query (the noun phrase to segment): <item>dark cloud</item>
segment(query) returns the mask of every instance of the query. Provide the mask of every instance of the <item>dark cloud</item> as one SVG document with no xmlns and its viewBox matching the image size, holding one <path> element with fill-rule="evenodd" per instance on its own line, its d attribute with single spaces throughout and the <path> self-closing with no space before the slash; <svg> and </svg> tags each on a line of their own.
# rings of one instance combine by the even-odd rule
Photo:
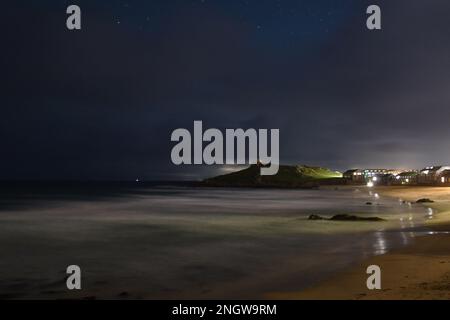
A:
<svg viewBox="0 0 450 320">
<path fill-rule="evenodd" d="M 65 30 L 65 8 L 69 3 L 53 1 L 36 2 L 20 1 L 7 5 L 2 41 L 3 70 L 0 130 L 2 145 L 1 179 L 133 179 L 137 177 L 149 179 L 190 179 L 221 172 L 217 167 L 176 167 L 170 163 L 170 132 L 179 127 L 191 128 L 194 120 L 203 120 L 205 126 L 223 128 L 280 128 L 281 162 L 317 164 L 339 169 L 356 166 L 419 167 L 429 164 L 450 162 L 450 148 L 445 138 L 449 136 L 450 103 L 450 42 L 450 3 L 444 0 L 422 1 L 377 1 L 382 9 L 383 31 L 369 32 L 365 27 L 365 8 L 371 3 L 367 1 L 195 1 L 133 1 L 123 2 L 79 1 L 83 14 L 83 29 L 77 33 Z"/>
</svg>

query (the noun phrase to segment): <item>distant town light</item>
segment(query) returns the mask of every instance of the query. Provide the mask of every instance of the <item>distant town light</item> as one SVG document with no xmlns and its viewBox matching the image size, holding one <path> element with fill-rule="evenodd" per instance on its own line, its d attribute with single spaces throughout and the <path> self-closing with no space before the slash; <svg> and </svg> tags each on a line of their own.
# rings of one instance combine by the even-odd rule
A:
<svg viewBox="0 0 450 320">
<path fill-rule="evenodd" d="M 441 182 L 444 183 L 445 183 L 445 177 L 441 177 Z"/>
<path fill-rule="evenodd" d="M 367 187 L 373 187 L 374 185 L 375 184 L 371 181 L 370 180 L 367 184 Z"/>
<path fill-rule="evenodd" d="M 377 176 L 373 177 L 373 181 L 377 181 L 379 179 L 376 177 Z"/>
<path fill-rule="evenodd" d="M 398 176 L 397 174 L 396 179 L 399 180 L 400 178 L 399 174 Z"/>
</svg>

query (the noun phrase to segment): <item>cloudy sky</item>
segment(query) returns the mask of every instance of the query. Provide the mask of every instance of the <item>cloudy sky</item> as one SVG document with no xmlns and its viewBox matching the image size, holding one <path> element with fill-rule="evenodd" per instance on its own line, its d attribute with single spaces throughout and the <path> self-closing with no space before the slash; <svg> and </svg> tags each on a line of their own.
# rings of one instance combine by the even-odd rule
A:
<svg viewBox="0 0 450 320">
<path fill-rule="evenodd" d="M 205 127 L 226 128 L 280 128 L 280 163 L 320 165 L 342 170 L 352 167 L 422 167 L 429 164 L 450 164 L 450 2 L 446 0 L 371 1 L 359 0 L 270 0 L 58 1 L 18 1 L 3 4 L 2 53 L 2 90 L 0 108 L 1 164 L 0 179 L 104 179 L 111 180 L 158 179 L 196 179 L 222 172 L 220 168 L 197 166 L 174 166 L 170 159 L 171 148 L 170 133 L 177 128 L 192 128 L 194 120 L 202 120 Z M 69 31 L 66 27 L 66 7 L 70 4 L 80 5 L 82 12 L 82 31 Z M 366 27 L 366 7 L 377 3 L 382 9 L 382 31 L 369 31 Z"/>
</svg>

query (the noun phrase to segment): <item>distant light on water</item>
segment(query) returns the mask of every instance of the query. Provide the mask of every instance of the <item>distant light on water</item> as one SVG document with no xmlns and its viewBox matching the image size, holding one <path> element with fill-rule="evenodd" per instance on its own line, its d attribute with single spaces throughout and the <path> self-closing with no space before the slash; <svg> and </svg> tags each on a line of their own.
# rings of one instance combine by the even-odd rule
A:
<svg viewBox="0 0 450 320">
<path fill-rule="evenodd" d="M 384 233 L 382 232 L 377 232 L 375 233 L 376 241 L 374 244 L 375 254 L 378 255 L 385 254 L 387 251 L 387 245 Z"/>
</svg>

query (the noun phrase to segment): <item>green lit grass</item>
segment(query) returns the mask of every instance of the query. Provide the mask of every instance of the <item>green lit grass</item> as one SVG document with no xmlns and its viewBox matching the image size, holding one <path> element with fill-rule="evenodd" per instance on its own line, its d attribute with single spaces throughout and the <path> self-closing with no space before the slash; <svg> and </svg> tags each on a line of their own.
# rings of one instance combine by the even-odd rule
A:
<svg viewBox="0 0 450 320">
<path fill-rule="evenodd" d="M 261 176 L 260 171 L 260 167 L 257 165 L 251 165 L 250 167 L 243 170 L 205 180 L 203 184 L 210 186 L 248 187 L 281 187 L 285 188 L 304 187 L 311 187 L 322 184 L 340 183 L 342 178 L 342 174 L 336 171 L 332 171 L 326 168 L 301 165 L 293 166 L 280 166 L 277 174 L 272 176 Z"/>
</svg>

